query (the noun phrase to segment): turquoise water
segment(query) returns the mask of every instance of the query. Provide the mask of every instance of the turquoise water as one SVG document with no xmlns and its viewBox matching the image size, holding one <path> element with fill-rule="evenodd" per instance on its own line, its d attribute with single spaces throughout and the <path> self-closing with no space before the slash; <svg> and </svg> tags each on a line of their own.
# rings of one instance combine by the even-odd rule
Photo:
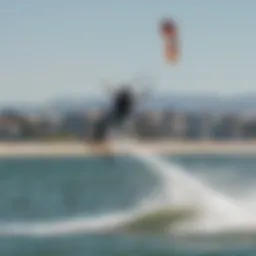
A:
<svg viewBox="0 0 256 256">
<path fill-rule="evenodd" d="M 141 205 L 145 198 L 149 201 L 154 198 L 161 189 L 163 179 L 155 172 L 150 172 L 145 164 L 131 157 L 90 157 L 20 158 L 0 158 L 0 255 L 73 255 L 151 255 L 256 255 L 256 242 L 249 239 L 221 241 L 217 240 L 180 240 L 168 234 L 147 235 L 143 234 L 122 234 L 98 233 L 92 232 L 98 223 L 105 223 L 101 216 L 112 216 L 117 212 L 126 212 Z M 252 155 L 214 155 L 210 156 L 196 155 L 185 155 L 187 156 L 163 157 L 168 161 L 183 167 L 189 174 L 202 180 L 208 185 L 235 200 L 243 207 L 247 206 L 252 208 L 255 206 L 256 194 L 255 186 L 256 182 L 256 158 Z M 46 230 L 43 234 L 35 235 L 28 227 L 26 223 L 45 223 Z M 10 230 L 10 224 L 25 223 L 20 234 L 13 231 L 11 235 L 2 230 L 6 224 Z M 61 227 L 67 225 L 68 220 L 73 228 L 71 232 L 62 233 Z M 75 219 L 79 217 L 77 227 L 73 227 Z M 56 227 L 54 222 L 63 221 L 61 225 Z M 54 225 L 54 231 L 46 231 Z M 56 232 L 52 236 L 51 232 Z"/>
</svg>

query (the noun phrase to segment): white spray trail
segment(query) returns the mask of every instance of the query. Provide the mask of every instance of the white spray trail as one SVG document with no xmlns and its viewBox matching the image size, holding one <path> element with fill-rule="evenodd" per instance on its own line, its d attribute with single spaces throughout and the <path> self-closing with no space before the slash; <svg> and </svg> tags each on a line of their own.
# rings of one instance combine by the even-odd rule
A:
<svg viewBox="0 0 256 256">
<path fill-rule="evenodd" d="M 65 235 L 80 234 L 78 233 L 85 234 L 87 233 L 92 234 L 99 233 L 99 234 L 112 232 L 119 227 L 122 223 L 131 219 L 131 214 L 124 214 L 114 214 L 96 217 L 88 218 L 90 217 L 85 217 L 65 219 L 56 221 L 34 222 L 20 222 L 4 223 L 0 224 L 0 236 L 30 236 L 35 237 L 48 236 L 52 237 L 53 236 Z"/>
<path fill-rule="evenodd" d="M 213 190 L 198 180 L 194 178 L 180 167 L 169 163 L 154 155 L 145 153 L 142 149 L 135 144 L 129 143 L 125 145 L 125 150 L 135 157 L 145 162 L 152 170 L 161 175 L 164 181 L 164 187 L 167 194 L 166 196 L 170 198 L 170 202 L 177 204 L 184 204 L 197 206 L 200 211 L 200 218 L 196 221 L 191 222 L 190 225 L 186 224 L 183 228 L 188 232 L 218 232 L 222 230 L 233 229 L 252 229 L 256 229 L 256 222 L 253 214 L 244 208 L 239 206 L 234 202 L 232 200 Z"/>
</svg>

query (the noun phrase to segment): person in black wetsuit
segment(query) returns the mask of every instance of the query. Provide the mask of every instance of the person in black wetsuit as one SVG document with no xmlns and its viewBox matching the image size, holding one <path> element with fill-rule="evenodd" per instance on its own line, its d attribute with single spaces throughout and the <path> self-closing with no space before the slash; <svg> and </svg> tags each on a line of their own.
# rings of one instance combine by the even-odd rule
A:
<svg viewBox="0 0 256 256">
<path fill-rule="evenodd" d="M 114 126 L 121 127 L 128 118 L 129 118 L 133 111 L 135 103 L 135 98 L 131 88 L 127 85 L 123 85 L 114 95 L 113 101 L 113 105 L 111 106 L 110 111 L 105 114 L 102 118 L 97 121 L 93 129 L 93 131 L 92 140 L 97 142 L 105 140 L 108 134 L 109 129 Z"/>
<path fill-rule="evenodd" d="M 132 113 L 134 105 L 135 102 L 133 93 L 131 89 L 127 86 L 125 85 L 118 91 L 117 92 L 114 97 L 112 109 L 111 114 L 110 114 L 112 122 L 116 125 L 122 125 L 125 121 Z"/>
</svg>

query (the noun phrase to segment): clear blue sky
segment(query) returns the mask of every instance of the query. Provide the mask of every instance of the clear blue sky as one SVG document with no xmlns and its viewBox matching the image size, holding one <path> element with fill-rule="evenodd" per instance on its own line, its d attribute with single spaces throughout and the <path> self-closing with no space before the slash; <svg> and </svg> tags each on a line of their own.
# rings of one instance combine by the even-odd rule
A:
<svg viewBox="0 0 256 256">
<path fill-rule="evenodd" d="M 256 0 L 217 0 L 213 1 L 199 0 L 132 0 L 128 1 L 120 0 L 20 0 L 1 0 L 0 5 L 0 29 L 1 33 L 0 48 L 0 81 L 1 87 L 0 102 L 29 101 L 41 101 L 60 96 L 78 96 L 99 93 L 102 79 L 112 79 L 116 81 L 128 79 L 138 72 L 149 73 L 158 80 L 158 91 L 201 92 L 231 93 L 250 92 L 256 92 Z M 179 21 L 182 45 L 182 54 L 180 63 L 176 66 L 167 65 L 162 56 L 161 42 L 158 32 L 158 21 L 163 17 L 172 17 Z"/>
</svg>

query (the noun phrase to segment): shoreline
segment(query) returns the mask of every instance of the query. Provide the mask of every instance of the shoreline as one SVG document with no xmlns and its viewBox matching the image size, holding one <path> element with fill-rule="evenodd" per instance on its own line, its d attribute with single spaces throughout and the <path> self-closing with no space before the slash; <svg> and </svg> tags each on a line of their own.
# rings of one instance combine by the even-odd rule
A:
<svg viewBox="0 0 256 256">
<path fill-rule="evenodd" d="M 164 141 L 146 142 L 138 141 L 135 142 L 140 146 L 142 150 L 149 151 L 158 154 L 223 154 L 234 153 L 256 154 L 256 141 L 184 141 L 177 141 L 168 140 Z M 111 153 L 111 149 L 106 146 L 102 145 L 93 148 L 87 143 L 75 141 L 50 142 L 48 141 L 36 141 L 32 142 L 0 142 L 0 157 L 17 156 L 77 156 L 82 155 L 86 156 L 93 155 L 98 155 Z M 122 153 L 122 149 L 115 151 L 118 153 Z M 122 147 L 122 141 L 117 143 Z"/>
</svg>

